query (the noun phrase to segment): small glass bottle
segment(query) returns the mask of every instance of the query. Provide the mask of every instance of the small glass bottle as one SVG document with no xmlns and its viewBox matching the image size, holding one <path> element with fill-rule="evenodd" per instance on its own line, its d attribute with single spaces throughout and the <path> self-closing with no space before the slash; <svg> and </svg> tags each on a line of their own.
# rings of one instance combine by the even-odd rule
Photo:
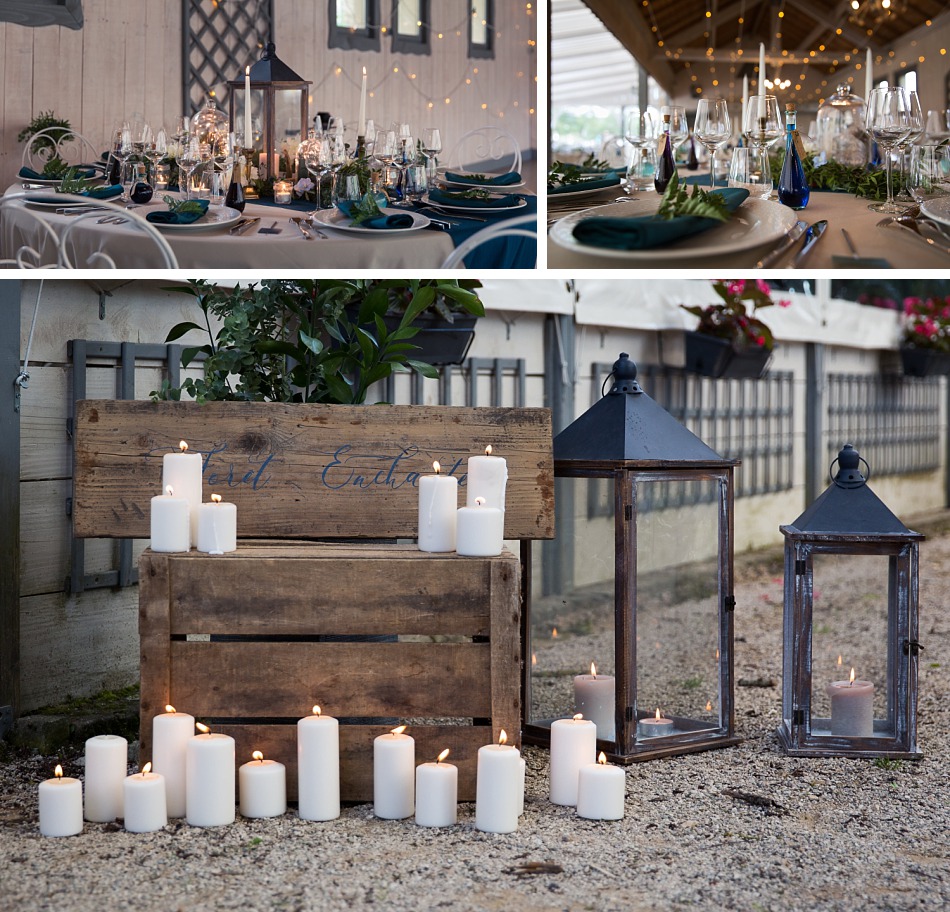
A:
<svg viewBox="0 0 950 912">
<path fill-rule="evenodd" d="M 689 135 L 689 146 L 688 155 L 685 167 L 689 171 L 694 171 L 698 170 L 699 164 L 698 158 L 696 153 L 695 140 L 692 134 Z"/>
<path fill-rule="evenodd" d="M 246 202 L 243 184 L 243 172 L 242 163 L 245 159 L 241 158 L 234 162 L 231 179 L 225 198 L 225 205 L 238 211 L 243 212 Z"/>
<path fill-rule="evenodd" d="M 654 177 L 655 190 L 659 193 L 664 192 L 675 171 L 675 166 L 670 135 L 671 115 L 667 112 L 663 117 L 663 130 L 660 141 L 662 147 L 659 151 Z"/>
<path fill-rule="evenodd" d="M 808 203 L 810 192 L 805 176 L 799 147 L 800 141 L 796 127 L 797 123 L 797 113 L 793 104 L 786 104 L 786 146 L 785 157 L 778 185 L 778 196 L 781 203 L 795 210 L 804 209 Z"/>
</svg>

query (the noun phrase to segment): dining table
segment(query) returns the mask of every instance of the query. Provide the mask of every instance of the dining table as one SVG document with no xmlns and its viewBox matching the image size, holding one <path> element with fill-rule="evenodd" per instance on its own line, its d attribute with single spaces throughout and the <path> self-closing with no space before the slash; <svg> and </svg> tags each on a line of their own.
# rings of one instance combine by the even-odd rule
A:
<svg viewBox="0 0 950 912">
<path fill-rule="evenodd" d="M 213 269 L 224 268 L 285 270 L 316 269 L 437 269 L 457 245 L 478 231 L 512 216 L 537 212 L 537 199 L 532 193 L 520 193 L 523 204 L 511 212 L 449 212 L 421 204 L 399 208 L 413 215 L 413 226 L 404 230 L 356 230 L 334 210 L 324 210 L 312 221 L 302 220 L 300 228 L 291 218 L 306 219 L 314 210 L 314 203 L 301 201 L 281 206 L 269 200 L 247 201 L 242 213 L 224 211 L 224 207 L 210 207 L 208 216 L 191 225 L 159 226 L 160 231 L 173 250 L 179 269 Z M 121 217 L 114 219 L 87 218 L 70 233 L 73 264 L 80 267 L 98 252 L 107 253 L 119 268 L 144 269 L 159 267 L 153 240 Z M 22 246 L 41 242 L 42 221 L 60 236 L 75 216 L 24 198 L 7 201 L 0 219 L 0 260 L 12 258 Z M 465 268 L 534 268 L 536 245 L 525 238 L 504 236 L 479 247 L 465 258 Z M 135 207 L 136 214 L 143 216 L 169 208 L 159 192 L 147 203 Z M 23 194 L 23 185 L 15 184 L 5 194 Z M 239 219 L 257 220 L 241 233 Z M 46 252 L 43 263 L 55 262 L 55 251 Z"/>
<path fill-rule="evenodd" d="M 828 223 L 822 236 L 799 262 L 795 260 L 805 241 L 799 240 L 766 268 L 843 269 L 950 269 L 950 225 L 945 225 L 946 239 L 934 230 L 930 242 L 883 213 L 869 210 L 869 200 L 840 192 L 813 191 L 805 209 L 794 211 L 773 199 L 764 200 L 751 197 L 738 207 L 729 222 L 697 235 L 653 248 L 629 250 L 605 248 L 577 239 L 573 233 L 579 221 L 591 218 L 625 218 L 654 212 L 660 199 L 654 190 L 628 194 L 616 185 L 589 194 L 550 194 L 547 200 L 548 237 L 546 266 L 553 269 L 654 269 L 668 267 L 694 269 L 755 268 L 777 247 L 800 220 L 810 226 L 822 220 Z"/>
</svg>

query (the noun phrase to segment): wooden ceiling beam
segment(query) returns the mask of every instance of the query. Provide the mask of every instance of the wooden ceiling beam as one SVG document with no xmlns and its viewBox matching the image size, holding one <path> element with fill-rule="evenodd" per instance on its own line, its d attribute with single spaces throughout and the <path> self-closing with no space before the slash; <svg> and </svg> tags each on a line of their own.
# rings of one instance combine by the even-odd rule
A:
<svg viewBox="0 0 950 912">
<path fill-rule="evenodd" d="M 702 37 L 710 27 L 704 18 L 698 24 L 674 31 L 663 36 L 666 45 L 684 46 Z M 730 18 L 738 18 L 743 9 L 748 7 L 748 2 L 744 3 L 740 2 L 734 2 L 722 8 L 717 15 L 718 21 L 724 21 Z"/>
<path fill-rule="evenodd" d="M 878 42 L 871 36 L 844 21 L 832 27 L 832 31 L 839 26 L 842 30 L 842 37 L 860 49 L 870 47 L 872 52 L 881 50 Z M 817 23 L 821 23 L 827 20 L 828 10 L 812 0 L 787 0 L 788 6 L 798 10 L 809 16 Z"/>
</svg>

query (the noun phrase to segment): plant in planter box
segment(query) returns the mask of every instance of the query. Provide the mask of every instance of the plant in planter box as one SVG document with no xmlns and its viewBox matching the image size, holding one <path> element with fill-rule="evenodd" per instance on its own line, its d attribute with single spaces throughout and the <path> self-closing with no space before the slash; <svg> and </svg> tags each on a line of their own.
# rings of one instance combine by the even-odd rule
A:
<svg viewBox="0 0 950 912">
<path fill-rule="evenodd" d="M 695 330 L 686 334 L 687 369 L 712 377 L 759 377 L 764 373 L 774 347 L 774 338 L 770 329 L 757 315 L 758 310 L 774 305 L 768 284 L 761 280 L 718 280 L 711 286 L 723 302 L 704 306 L 680 306 L 700 319 Z M 778 305 L 784 307 L 791 305 L 789 300 L 778 300 Z"/>
<path fill-rule="evenodd" d="M 395 372 L 414 370 L 428 377 L 439 376 L 435 368 L 417 357 L 418 348 L 414 341 L 423 314 L 435 309 L 479 316 L 485 311 L 475 289 L 481 286 L 477 280 L 354 280 L 302 279 L 265 281 L 254 285 L 224 288 L 199 280 L 170 289 L 194 296 L 204 319 L 204 325 L 189 321 L 173 327 L 165 341 L 175 341 L 193 329 L 207 333 L 208 343 L 184 349 L 181 363 L 186 367 L 202 352 L 205 356 L 202 379 L 187 378 L 178 388 L 165 381 L 152 397 L 179 401 L 183 392 L 200 402 L 211 400 L 310 402 L 363 404 L 370 386 Z M 386 314 L 398 314 L 395 324 L 386 325 Z"/>
<path fill-rule="evenodd" d="M 904 301 L 904 313 L 901 343 L 901 352 L 904 374 L 911 376 L 921 376 L 950 373 L 950 296 L 945 298 L 935 297 L 907 297 Z"/>
</svg>

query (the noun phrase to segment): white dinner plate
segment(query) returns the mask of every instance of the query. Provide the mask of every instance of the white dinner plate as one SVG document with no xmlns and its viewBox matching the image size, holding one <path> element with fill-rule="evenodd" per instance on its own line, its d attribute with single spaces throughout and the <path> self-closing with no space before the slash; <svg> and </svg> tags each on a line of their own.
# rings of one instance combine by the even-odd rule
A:
<svg viewBox="0 0 950 912">
<path fill-rule="evenodd" d="M 500 207 L 480 207 L 460 205 L 452 205 L 451 203 L 430 201 L 428 193 L 423 198 L 424 203 L 440 210 L 449 210 L 461 213 L 466 213 L 474 217 L 485 216 L 500 213 L 512 212 L 527 206 L 527 202 L 523 199 L 519 199 L 516 205 Z M 508 194 L 499 194 L 495 198 L 502 196 Z"/>
<path fill-rule="evenodd" d="M 199 219 L 189 224 L 166 224 L 155 222 L 149 222 L 161 231 L 183 232 L 192 231 L 199 231 L 230 226 L 242 219 L 242 212 L 227 206 L 209 206 L 207 212 Z"/>
<path fill-rule="evenodd" d="M 943 224 L 950 225 L 950 197 L 943 196 L 921 202 L 920 207 L 921 213 L 930 218 Z"/>
<path fill-rule="evenodd" d="M 414 224 L 405 228 L 367 228 L 352 224 L 352 219 L 334 208 L 321 211 L 313 216 L 313 220 L 327 227 L 342 231 L 372 235 L 397 235 L 422 229 L 430 224 L 430 219 L 421 214 L 404 210 L 382 208 L 381 213 L 385 215 L 411 215 Z"/>
<path fill-rule="evenodd" d="M 633 250 L 617 250 L 580 243 L 572 234 L 575 225 L 584 218 L 618 218 L 642 216 L 654 213 L 660 203 L 655 194 L 652 199 L 633 198 L 627 201 L 594 208 L 566 216 L 551 227 L 549 237 L 559 246 L 568 250 L 617 259 L 646 262 L 687 260 L 691 258 L 730 254 L 774 242 L 787 233 L 797 221 L 796 213 L 790 208 L 775 202 L 749 197 L 734 213 L 730 220 L 701 233 L 683 239 L 670 246 Z"/>
<path fill-rule="evenodd" d="M 82 201 L 73 198 L 61 200 L 53 199 L 55 198 L 43 199 L 39 198 L 35 199 L 25 198 L 25 203 L 27 206 L 45 209 L 63 209 L 81 207 L 96 207 L 99 203 L 119 202 L 119 196 L 118 195 L 102 200 L 90 197 Z"/>
<path fill-rule="evenodd" d="M 451 180 L 446 177 L 447 170 L 440 169 L 437 176 L 439 181 L 449 187 L 480 188 L 484 189 L 501 191 L 511 188 L 517 188 L 525 186 L 525 182 L 523 179 L 515 183 L 500 185 L 481 182 Z M 455 173 L 464 175 L 469 172 L 456 171 L 453 169 L 449 169 Z M 477 173 L 486 174 L 485 172 L 475 172 Z"/>
<path fill-rule="evenodd" d="M 616 181 L 606 186 L 601 186 L 593 189 L 584 187 L 583 180 L 579 183 L 575 185 L 576 189 L 568 191 L 561 191 L 556 193 L 548 192 L 548 200 L 549 206 L 556 206 L 559 200 L 593 198 L 599 194 L 609 191 L 615 191 L 621 188 L 622 182 L 620 176 L 616 175 Z M 600 180 L 608 175 L 599 175 L 596 179 Z"/>
</svg>

